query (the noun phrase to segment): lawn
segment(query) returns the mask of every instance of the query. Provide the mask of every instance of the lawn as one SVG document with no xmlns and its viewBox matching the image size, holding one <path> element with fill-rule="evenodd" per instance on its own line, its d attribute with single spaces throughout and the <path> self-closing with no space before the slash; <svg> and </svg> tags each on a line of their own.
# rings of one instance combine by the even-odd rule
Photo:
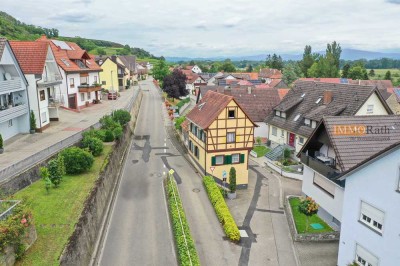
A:
<svg viewBox="0 0 400 266">
<path fill-rule="evenodd" d="M 390 71 L 392 76 L 392 78 L 397 76 L 398 74 L 400 77 L 400 69 L 374 69 L 375 75 L 376 76 L 372 76 L 374 77 L 369 76 L 370 79 L 383 79 L 387 71 Z M 370 70 L 371 69 L 367 69 L 368 74 Z"/>
<path fill-rule="evenodd" d="M 295 223 L 298 234 L 299 233 L 317 233 L 330 232 L 335 231 L 327 224 L 317 215 L 315 215 L 309 218 L 309 224 L 316 223 L 320 223 L 323 227 L 324 228 L 318 230 L 314 229 L 310 226 L 309 227 L 307 232 L 306 231 L 306 216 L 298 211 L 298 206 L 300 202 L 300 198 L 292 198 L 289 200 L 291 207 Z"/>
<path fill-rule="evenodd" d="M 263 156 L 270 151 L 270 148 L 269 148 L 265 146 L 256 146 L 253 148 L 253 152 L 254 150 L 257 154 L 257 157 L 261 157 Z"/>
<path fill-rule="evenodd" d="M 17 202 L 4 201 L 0 201 L 0 214 L 1 214 L 6 211 L 13 205 Z"/>
<path fill-rule="evenodd" d="M 46 192 L 43 181 L 39 180 L 28 187 L 14 194 L 13 199 L 24 199 L 32 210 L 33 215 L 38 237 L 36 242 L 28 251 L 23 259 L 16 264 L 19 265 L 59 265 L 58 260 L 68 240 L 69 236 L 73 233 L 74 227 L 78 220 L 83 209 L 83 205 L 97 178 L 104 161 L 108 154 L 111 152 L 112 146 L 105 145 L 103 153 L 101 156 L 95 158 L 94 164 L 90 171 L 80 175 L 71 176 L 67 175 L 63 177 L 63 180 L 59 188 L 51 188 L 49 193 Z"/>
</svg>

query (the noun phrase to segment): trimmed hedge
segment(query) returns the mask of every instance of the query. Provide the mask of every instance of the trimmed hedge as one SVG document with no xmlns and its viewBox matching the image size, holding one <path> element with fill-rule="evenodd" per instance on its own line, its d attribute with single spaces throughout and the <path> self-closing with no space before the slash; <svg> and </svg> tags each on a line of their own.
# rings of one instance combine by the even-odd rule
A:
<svg viewBox="0 0 400 266">
<path fill-rule="evenodd" d="M 67 175 L 68 174 L 79 174 L 84 172 L 90 169 L 94 163 L 94 159 L 93 155 L 89 152 L 80 148 L 76 147 L 70 147 L 65 149 L 61 152 L 61 156 L 65 157 L 64 158 L 65 167 Z"/>
<path fill-rule="evenodd" d="M 87 148 L 92 154 L 92 155 L 96 157 L 101 155 L 103 151 L 104 147 L 102 140 L 99 139 L 99 138 L 87 136 L 84 138 L 83 139 L 81 144 L 82 148 Z"/>
<path fill-rule="evenodd" d="M 173 179 L 168 178 L 166 182 L 167 184 L 167 193 L 169 212 L 171 217 L 171 221 L 178 255 L 178 260 L 180 265 L 191 265 L 189 260 L 188 249 L 191 257 L 192 265 L 200 265 L 200 262 L 193 239 L 190 233 L 190 229 L 183 209 L 181 200 L 177 192 L 178 190 L 176 184 Z M 179 213 L 181 218 L 184 231 L 182 233 L 182 228 L 179 217 Z M 184 233 L 186 238 L 188 248 L 186 246 L 185 242 Z M 174 194 L 175 190 L 175 194 L 177 203 L 176 205 Z"/>
<path fill-rule="evenodd" d="M 101 141 L 105 141 L 105 139 L 106 131 L 101 129 L 91 129 L 90 130 L 83 132 L 82 135 L 83 139 L 87 138 L 85 137 L 94 137 L 100 139 Z"/>
<path fill-rule="evenodd" d="M 232 241 L 237 242 L 240 240 L 240 235 L 239 230 L 237 226 L 223 197 L 219 188 L 212 177 L 208 176 L 203 176 L 203 183 L 206 189 L 210 201 L 213 206 L 219 221 L 222 225 L 225 233 L 228 238 Z"/>
</svg>

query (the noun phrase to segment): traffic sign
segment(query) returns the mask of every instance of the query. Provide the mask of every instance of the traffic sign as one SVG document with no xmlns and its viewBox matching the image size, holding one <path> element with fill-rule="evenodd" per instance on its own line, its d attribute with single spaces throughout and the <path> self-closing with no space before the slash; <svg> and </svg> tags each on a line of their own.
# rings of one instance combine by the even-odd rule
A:
<svg viewBox="0 0 400 266">
<path fill-rule="evenodd" d="M 227 176 L 227 172 L 224 170 L 223 169 L 222 176 L 225 180 Z"/>
<path fill-rule="evenodd" d="M 170 175 L 172 175 L 176 172 L 172 169 L 170 169 L 169 172 Z"/>
<path fill-rule="evenodd" d="M 212 174 L 215 169 L 215 167 L 210 167 L 211 173 L 212 171 Z"/>
</svg>

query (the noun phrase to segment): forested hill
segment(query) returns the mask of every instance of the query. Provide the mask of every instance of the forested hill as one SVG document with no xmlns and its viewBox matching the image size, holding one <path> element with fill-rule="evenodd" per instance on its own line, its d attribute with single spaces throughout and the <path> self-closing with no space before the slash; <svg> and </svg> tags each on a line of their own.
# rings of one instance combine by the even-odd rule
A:
<svg viewBox="0 0 400 266">
<path fill-rule="evenodd" d="M 135 55 L 139 58 L 148 58 L 159 59 L 143 49 L 129 46 L 114 42 L 103 40 L 90 39 L 79 37 L 69 37 L 59 36 L 59 30 L 54 28 L 46 28 L 38 26 L 26 24 L 16 19 L 7 13 L 0 11 L 0 36 L 5 37 L 10 40 L 37 40 L 41 35 L 45 34 L 48 38 L 52 38 L 61 40 L 74 42 L 78 44 L 79 46 L 93 54 L 112 55 L 112 54 L 129 55 Z"/>
</svg>

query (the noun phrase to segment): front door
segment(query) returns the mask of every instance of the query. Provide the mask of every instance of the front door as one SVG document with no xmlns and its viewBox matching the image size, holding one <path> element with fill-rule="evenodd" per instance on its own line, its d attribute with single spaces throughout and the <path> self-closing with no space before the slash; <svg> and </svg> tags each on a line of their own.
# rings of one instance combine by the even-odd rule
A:
<svg viewBox="0 0 400 266">
<path fill-rule="evenodd" d="M 75 109 L 76 109 L 76 94 L 69 94 L 68 97 L 68 108 Z"/>
<path fill-rule="evenodd" d="M 289 133 L 289 146 L 295 147 L 295 134 L 291 133 Z"/>
</svg>

